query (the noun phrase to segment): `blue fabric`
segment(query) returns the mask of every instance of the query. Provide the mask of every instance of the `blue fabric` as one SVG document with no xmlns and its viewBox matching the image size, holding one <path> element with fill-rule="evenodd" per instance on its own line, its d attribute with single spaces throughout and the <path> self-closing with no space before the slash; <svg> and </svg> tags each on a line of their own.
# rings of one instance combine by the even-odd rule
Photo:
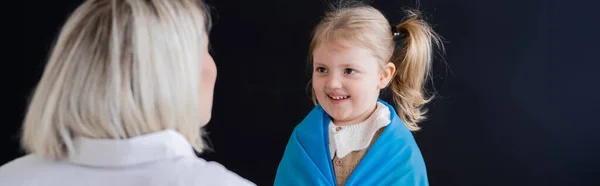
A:
<svg viewBox="0 0 600 186">
<path fill-rule="evenodd" d="M 392 106 L 384 101 L 378 100 L 389 108 L 391 113 L 391 122 L 380 136 L 368 150 L 348 179 L 345 185 L 384 185 L 407 186 L 428 186 L 427 172 L 423 158 L 411 132 L 403 123 Z M 296 126 L 288 142 L 282 159 L 277 170 L 274 185 L 278 186 L 315 185 L 336 185 L 335 175 L 329 151 L 327 127 L 330 121 L 329 117 L 319 104 L 304 119 L 300 124 Z"/>
</svg>

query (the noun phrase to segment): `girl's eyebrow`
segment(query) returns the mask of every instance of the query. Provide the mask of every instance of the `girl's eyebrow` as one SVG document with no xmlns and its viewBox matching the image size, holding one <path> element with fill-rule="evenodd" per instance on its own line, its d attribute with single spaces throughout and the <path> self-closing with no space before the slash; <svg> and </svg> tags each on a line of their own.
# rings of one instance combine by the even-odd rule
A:
<svg viewBox="0 0 600 186">
<path fill-rule="evenodd" d="M 343 63 L 336 66 L 347 67 L 360 67 L 360 65 L 358 65 L 352 62 L 347 62 Z M 314 65 L 327 66 L 327 65 L 318 61 L 313 61 L 313 63 Z"/>
<path fill-rule="evenodd" d="M 358 63 L 357 63 L 354 61 L 349 61 L 345 62 L 338 65 L 345 68 L 350 68 L 348 67 L 355 68 L 362 68 L 362 65 Z"/>
<path fill-rule="evenodd" d="M 318 61 L 313 61 L 313 64 L 321 66 L 328 66 Z"/>
<path fill-rule="evenodd" d="M 351 63 L 343 63 L 345 64 L 341 64 L 340 66 L 345 67 L 354 67 L 359 66 Z"/>
</svg>

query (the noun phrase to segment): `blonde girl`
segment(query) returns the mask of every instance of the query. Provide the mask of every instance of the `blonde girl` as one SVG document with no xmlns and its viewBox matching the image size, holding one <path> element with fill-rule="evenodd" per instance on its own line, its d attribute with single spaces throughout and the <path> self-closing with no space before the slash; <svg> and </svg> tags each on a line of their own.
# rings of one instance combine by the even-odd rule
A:
<svg viewBox="0 0 600 186">
<path fill-rule="evenodd" d="M 435 46 L 440 46 L 439 38 L 429 25 L 423 20 L 417 11 L 407 11 L 404 21 L 396 25 L 391 25 L 381 12 L 370 6 L 360 5 L 337 8 L 327 13 L 316 27 L 310 47 L 312 74 L 313 100 L 316 106 L 293 131 L 276 174 L 275 185 L 428 185 L 428 181 L 426 167 L 420 151 L 411 133 L 420 129 L 418 123 L 424 119 L 423 107 L 430 99 L 424 94 L 424 85 L 432 62 Z M 392 90 L 396 108 L 379 98 L 381 91 L 388 87 Z"/>
</svg>

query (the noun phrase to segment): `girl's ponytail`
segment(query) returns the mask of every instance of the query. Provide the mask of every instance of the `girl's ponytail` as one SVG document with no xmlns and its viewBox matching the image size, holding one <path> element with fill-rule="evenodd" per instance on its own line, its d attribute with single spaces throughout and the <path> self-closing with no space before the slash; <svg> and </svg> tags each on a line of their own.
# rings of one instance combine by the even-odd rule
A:
<svg viewBox="0 0 600 186">
<path fill-rule="evenodd" d="M 412 131 L 417 131 L 421 128 L 416 124 L 426 118 L 424 115 L 426 111 L 421 108 L 432 99 L 425 96 L 424 86 L 429 74 L 434 52 L 434 46 L 441 46 L 441 40 L 439 37 L 425 21 L 421 19 L 421 15 L 415 11 L 408 11 L 406 20 L 395 26 L 394 36 L 396 41 L 396 47 L 392 56 L 391 61 L 396 67 L 396 71 L 391 82 L 391 88 L 399 117 L 403 120 L 408 128 Z"/>
</svg>

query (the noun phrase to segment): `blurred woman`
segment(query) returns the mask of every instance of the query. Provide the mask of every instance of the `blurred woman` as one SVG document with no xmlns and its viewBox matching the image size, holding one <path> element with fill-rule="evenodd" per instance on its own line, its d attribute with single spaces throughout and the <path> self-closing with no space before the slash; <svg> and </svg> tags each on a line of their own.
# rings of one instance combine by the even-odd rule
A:
<svg viewBox="0 0 600 186">
<path fill-rule="evenodd" d="M 29 105 L 23 126 L 22 144 L 29 154 L 8 163 L 0 167 L 0 185 L 59 185 L 63 186 L 98 185 L 122 186 L 143 185 L 255 185 L 215 162 L 208 162 L 196 156 L 194 150 L 200 154 L 205 148 L 201 129 L 210 119 L 214 86 L 216 78 L 216 66 L 207 49 L 210 23 L 207 9 L 201 1 L 187 0 L 87 0 L 73 12 L 60 32 L 44 72 Z"/>
</svg>

